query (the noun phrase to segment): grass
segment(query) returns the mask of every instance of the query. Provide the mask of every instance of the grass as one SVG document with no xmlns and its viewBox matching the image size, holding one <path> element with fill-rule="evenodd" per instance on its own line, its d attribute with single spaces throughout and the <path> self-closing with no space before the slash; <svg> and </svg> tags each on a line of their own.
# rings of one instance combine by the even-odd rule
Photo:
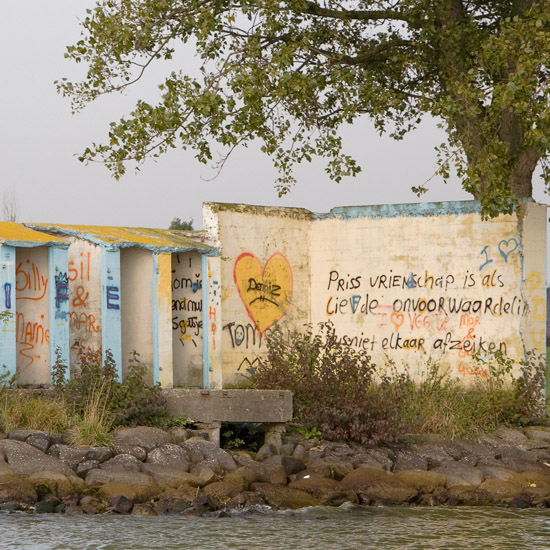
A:
<svg viewBox="0 0 550 550">
<path fill-rule="evenodd" d="M 111 388 L 108 380 L 104 380 L 95 384 L 86 401 L 82 413 L 77 416 L 74 424 L 68 431 L 72 444 L 79 445 L 108 446 L 111 441 L 111 437 L 110 432 L 113 426 L 114 417 L 110 410 Z"/>
<path fill-rule="evenodd" d="M 50 433 L 59 433 L 64 432 L 75 422 L 75 417 L 65 400 L 60 397 L 50 399 L 21 390 L 10 388 L 0 388 L 0 431 L 7 432 L 17 429 L 38 430 Z"/>
</svg>

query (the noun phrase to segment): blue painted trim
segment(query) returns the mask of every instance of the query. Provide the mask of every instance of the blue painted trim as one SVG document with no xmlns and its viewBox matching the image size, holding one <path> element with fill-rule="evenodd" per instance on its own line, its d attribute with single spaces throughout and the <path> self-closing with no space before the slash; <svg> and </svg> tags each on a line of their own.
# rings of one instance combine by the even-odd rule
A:
<svg viewBox="0 0 550 550">
<path fill-rule="evenodd" d="M 57 358 L 56 356 L 58 352 L 60 361 L 66 366 L 64 379 L 68 380 L 70 376 L 69 331 L 69 291 L 68 268 L 68 248 L 49 247 L 49 343 L 50 365 L 50 384 L 52 381 L 51 376 L 53 367 Z"/>
<path fill-rule="evenodd" d="M 68 249 L 71 244 L 67 242 L 49 241 L 44 242 L 28 241 L 13 241 L 5 240 L 1 244 L 12 247 L 31 248 L 44 246 L 60 248 L 64 249 Z"/>
<path fill-rule="evenodd" d="M 106 355 L 106 350 L 110 350 L 116 365 L 117 376 L 122 380 L 122 356 L 121 333 L 121 301 L 120 266 L 120 250 L 110 250 L 103 248 L 101 262 L 101 315 L 102 337 L 102 349 L 103 361 L 105 361 Z"/>
<path fill-rule="evenodd" d="M 207 390 L 210 386 L 210 372 L 209 349 L 209 330 L 208 305 L 208 287 L 209 283 L 208 278 L 208 270 L 207 257 L 202 254 L 201 261 L 202 289 L 202 345 L 203 351 L 203 387 Z"/>
<path fill-rule="evenodd" d="M 388 204 L 380 205 L 356 206 L 347 206 L 332 208 L 329 213 L 321 214 L 314 214 L 314 220 L 333 219 L 378 218 L 413 217 L 425 217 L 447 215 L 462 215 L 481 212 L 481 204 L 477 201 L 456 201 L 424 203 Z"/>
<path fill-rule="evenodd" d="M 16 290 L 16 251 L 14 247 L 4 245 L 0 245 L 0 311 L 7 311 L 11 314 L 6 321 L 0 321 L 0 367 L 5 366 L 10 376 L 15 375 L 17 371 L 16 362 L 16 298 L 15 294 Z"/>
<path fill-rule="evenodd" d="M 152 313 L 153 317 L 152 321 L 153 339 L 153 382 L 155 385 L 159 383 L 160 379 L 160 357 L 159 334 L 159 297 L 158 286 L 159 276 L 158 255 L 153 253 L 153 270 L 152 293 Z"/>
</svg>

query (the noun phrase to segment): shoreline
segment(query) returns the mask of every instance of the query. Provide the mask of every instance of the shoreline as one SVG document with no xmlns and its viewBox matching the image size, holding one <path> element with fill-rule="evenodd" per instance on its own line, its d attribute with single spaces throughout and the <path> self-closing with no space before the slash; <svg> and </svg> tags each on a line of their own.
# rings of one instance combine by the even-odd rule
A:
<svg viewBox="0 0 550 550">
<path fill-rule="evenodd" d="M 295 432 L 269 438 L 257 453 L 241 450 L 224 450 L 209 442 L 205 431 L 182 428 L 161 429 L 148 427 L 120 428 L 116 430 L 110 447 L 68 446 L 66 436 L 35 431 L 17 430 L 0 436 L 0 512 L 22 511 L 41 513 L 86 514 L 111 513 L 155 516 L 171 514 L 221 517 L 260 507 L 274 510 L 295 509 L 318 506 L 365 505 L 410 506 L 495 506 L 515 508 L 550 508 L 550 428 L 542 426 L 521 429 L 501 427 L 477 440 L 448 440 L 436 434 L 408 435 L 402 442 L 368 447 L 353 443 L 306 439 Z"/>
</svg>

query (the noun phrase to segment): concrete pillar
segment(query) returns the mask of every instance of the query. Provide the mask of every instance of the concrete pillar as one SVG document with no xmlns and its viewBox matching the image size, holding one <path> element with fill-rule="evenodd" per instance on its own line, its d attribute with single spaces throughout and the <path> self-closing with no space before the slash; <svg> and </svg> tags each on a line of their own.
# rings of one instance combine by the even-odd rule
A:
<svg viewBox="0 0 550 550">
<path fill-rule="evenodd" d="M 67 380 L 70 374 L 69 333 L 69 290 L 68 267 L 68 247 L 51 247 L 49 249 L 49 329 L 50 383 L 52 369 L 57 359 L 66 366 L 65 375 Z"/>
<path fill-rule="evenodd" d="M 282 446 L 282 436 L 285 432 L 286 428 L 286 423 L 271 423 L 263 425 L 265 430 L 264 435 L 264 444 L 271 444 L 275 446 L 279 453 Z"/>
<path fill-rule="evenodd" d="M 16 285 L 15 262 L 16 255 L 15 248 L 10 246 L 0 245 L 0 312 L 4 313 L 4 317 L 0 320 L 0 367 L 5 366 L 10 375 L 16 375 L 16 304 L 15 293 Z"/>
<path fill-rule="evenodd" d="M 525 351 L 533 351 L 539 354 L 545 354 L 546 350 L 546 240 L 547 206 L 528 202 L 521 205 L 518 212 L 520 235 L 520 246 L 522 261 L 522 277 L 521 290 L 523 299 L 529 306 L 528 314 L 522 318 L 521 325 L 522 338 Z"/>
<path fill-rule="evenodd" d="M 117 376 L 122 380 L 122 356 L 121 333 L 121 311 L 120 288 L 120 249 L 107 249 L 102 249 L 101 270 L 101 307 L 102 329 L 102 349 L 103 361 L 105 361 L 106 355 L 106 351 L 110 350 L 116 365 Z"/>
<path fill-rule="evenodd" d="M 171 293 L 171 254 L 154 254 L 153 299 L 153 339 L 154 361 L 154 384 L 160 383 L 163 388 L 173 388 L 173 359 Z"/>
<path fill-rule="evenodd" d="M 195 424 L 199 430 L 205 430 L 208 434 L 208 440 L 213 443 L 218 447 L 220 446 L 220 442 L 221 422 L 213 421 L 214 422 L 200 423 L 201 422 Z"/>
<path fill-rule="evenodd" d="M 209 388 L 213 389 L 222 389 L 222 322 L 221 299 L 221 263 L 219 255 L 210 257 L 202 256 L 206 259 L 207 267 L 207 277 L 202 279 L 207 282 L 206 289 L 206 300 L 203 299 L 203 304 L 207 314 L 208 320 L 207 331 L 203 328 L 203 338 L 207 339 L 208 351 Z M 203 284 L 203 294 L 204 292 L 204 282 Z"/>
</svg>

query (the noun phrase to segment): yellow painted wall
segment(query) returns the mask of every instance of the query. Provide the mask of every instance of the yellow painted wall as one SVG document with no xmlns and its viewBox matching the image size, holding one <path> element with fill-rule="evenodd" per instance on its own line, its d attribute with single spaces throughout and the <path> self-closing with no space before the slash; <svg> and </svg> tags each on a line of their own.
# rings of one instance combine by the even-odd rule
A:
<svg viewBox="0 0 550 550">
<path fill-rule="evenodd" d="M 221 265 L 222 297 L 221 304 L 223 371 L 223 386 L 239 383 L 257 363 L 258 356 L 266 351 L 265 342 L 266 335 L 275 330 L 285 331 L 294 326 L 302 327 L 309 320 L 310 298 L 310 262 L 309 255 L 310 233 L 310 218 L 306 212 L 264 207 L 247 207 L 244 211 L 232 210 L 230 206 L 220 211 L 206 203 L 203 212 L 203 224 L 209 231 L 215 244 L 221 245 Z"/>
</svg>

